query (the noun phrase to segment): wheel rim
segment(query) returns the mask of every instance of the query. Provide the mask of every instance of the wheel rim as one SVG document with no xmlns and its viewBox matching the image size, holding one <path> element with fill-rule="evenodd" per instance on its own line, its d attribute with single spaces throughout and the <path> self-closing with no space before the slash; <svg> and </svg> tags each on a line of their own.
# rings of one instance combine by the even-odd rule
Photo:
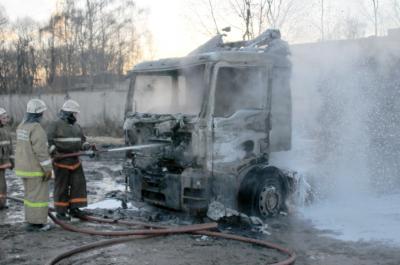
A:
<svg viewBox="0 0 400 265">
<path fill-rule="evenodd" d="M 279 209 L 280 201 L 280 197 L 279 193 L 275 187 L 273 186 L 265 186 L 262 190 L 259 197 L 259 209 L 260 213 L 264 216 L 272 215 L 277 213 Z"/>
</svg>

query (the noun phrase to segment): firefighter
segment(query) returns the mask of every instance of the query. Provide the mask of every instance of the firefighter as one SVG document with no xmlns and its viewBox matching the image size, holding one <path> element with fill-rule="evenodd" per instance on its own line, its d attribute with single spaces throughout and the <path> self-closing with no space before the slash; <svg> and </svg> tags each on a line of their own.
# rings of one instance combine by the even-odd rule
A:
<svg viewBox="0 0 400 265">
<path fill-rule="evenodd" d="M 48 182 L 51 178 L 52 174 L 52 165 L 48 150 L 47 136 L 40 123 L 44 112 L 47 108 L 45 103 L 39 99 L 31 99 L 27 105 L 27 111 L 26 115 L 21 123 L 18 127 L 16 132 L 17 136 L 15 160 L 15 171 L 16 175 L 22 178 L 24 189 L 24 199 L 25 219 L 27 223 L 26 231 L 45 231 L 50 229 L 50 225 L 47 224 L 48 205 L 49 197 L 49 186 Z"/>
<path fill-rule="evenodd" d="M 6 204 L 7 188 L 5 177 L 5 169 L 13 169 L 14 162 L 11 156 L 13 155 L 12 142 L 10 132 L 6 126 L 9 122 L 9 118 L 6 110 L 0 107 L 0 210 L 7 208 Z"/>
<path fill-rule="evenodd" d="M 77 117 L 80 110 L 79 104 L 73 100 L 67 100 L 63 105 L 58 115 L 58 119 L 50 124 L 47 132 L 50 149 L 49 149 L 54 158 L 53 163 L 55 176 L 54 195 L 54 202 L 57 218 L 64 220 L 70 220 L 71 217 L 79 217 L 84 213 L 78 208 L 87 206 L 87 198 L 86 181 L 79 156 L 64 158 L 56 158 L 59 155 L 78 152 L 82 150 L 87 150 L 91 148 L 90 144 L 86 142 L 86 139 L 81 128 L 77 123 Z"/>
</svg>

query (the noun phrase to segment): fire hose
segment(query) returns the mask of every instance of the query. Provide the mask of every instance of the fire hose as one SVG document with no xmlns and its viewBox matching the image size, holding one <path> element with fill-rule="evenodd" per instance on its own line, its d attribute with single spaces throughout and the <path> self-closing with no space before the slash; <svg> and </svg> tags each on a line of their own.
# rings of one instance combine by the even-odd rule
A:
<svg viewBox="0 0 400 265">
<path fill-rule="evenodd" d="M 83 151 L 76 152 L 72 153 L 56 153 L 53 159 L 55 160 L 72 157 L 87 156 L 91 157 L 106 153 L 121 152 L 129 151 L 136 152 L 143 150 L 154 148 L 158 148 L 162 147 L 166 145 L 165 143 L 153 143 L 151 144 L 137 145 L 120 147 L 107 149 L 94 149 Z"/>
<path fill-rule="evenodd" d="M 114 224 L 121 224 L 129 226 L 140 226 L 149 228 L 124 231 L 98 231 L 87 229 L 83 229 L 66 223 L 59 220 L 50 212 L 55 210 L 53 208 L 49 208 L 49 216 L 54 222 L 65 230 L 75 232 L 93 235 L 112 236 L 119 236 L 120 238 L 105 240 L 84 245 L 62 253 L 58 255 L 45 264 L 48 265 L 55 265 L 60 261 L 79 253 L 85 252 L 97 248 L 101 248 L 112 245 L 119 244 L 138 239 L 148 238 L 158 236 L 176 234 L 189 233 L 214 237 L 218 237 L 226 239 L 239 241 L 259 245 L 267 248 L 276 250 L 289 256 L 286 260 L 271 264 L 272 265 L 287 265 L 294 264 L 296 259 L 296 255 L 293 251 L 272 243 L 266 241 L 230 234 L 218 232 L 210 231 L 207 230 L 218 227 L 216 223 L 210 223 L 173 227 L 160 226 L 141 222 L 129 222 L 121 220 L 114 220 L 99 218 L 86 215 L 79 218 L 84 221 Z M 7 196 L 8 199 L 23 203 L 23 200 L 12 196 Z"/>
</svg>

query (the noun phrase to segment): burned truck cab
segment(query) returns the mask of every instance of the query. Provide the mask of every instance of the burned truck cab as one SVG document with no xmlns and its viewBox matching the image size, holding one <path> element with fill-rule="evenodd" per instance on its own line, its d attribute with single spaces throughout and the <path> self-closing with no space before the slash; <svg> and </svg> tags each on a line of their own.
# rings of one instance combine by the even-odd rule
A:
<svg viewBox="0 0 400 265">
<path fill-rule="evenodd" d="M 196 53 L 182 58 L 167 59 L 142 63 L 136 66 L 130 74 L 130 85 L 127 97 L 124 127 L 126 145 L 143 145 L 153 143 L 161 144 L 133 152 L 128 152 L 124 170 L 129 180 L 129 185 L 133 198 L 169 208 L 194 213 L 205 213 L 210 202 L 218 201 L 229 207 L 253 215 L 264 217 L 274 215 L 285 207 L 285 200 L 291 191 L 291 180 L 279 169 L 269 164 L 269 153 L 276 151 L 289 150 L 291 145 L 291 107 L 290 80 L 291 64 L 286 53 L 268 52 L 264 49 L 241 49 L 223 48 L 216 51 Z"/>
</svg>

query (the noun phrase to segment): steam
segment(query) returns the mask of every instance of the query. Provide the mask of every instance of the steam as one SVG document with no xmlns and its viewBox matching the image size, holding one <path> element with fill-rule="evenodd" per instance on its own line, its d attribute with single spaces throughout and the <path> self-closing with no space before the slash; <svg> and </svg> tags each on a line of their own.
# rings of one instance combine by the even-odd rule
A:
<svg viewBox="0 0 400 265">
<path fill-rule="evenodd" d="M 395 218 L 397 213 L 392 206 L 400 201 L 399 161 L 400 147 L 398 143 L 400 139 L 400 108 L 397 102 L 399 97 L 399 73 L 398 66 L 400 54 L 393 46 L 393 41 L 389 37 L 377 39 L 364 39 L 356 41 L 334 42 L 296 46 L 292 47 L 293 74 L 292 79 L 293 105 L 293 149 L 289 152 L 272 154 L 272 163 L 292 169 L 307 177 L 316 193 L 316 200 L 312 206 L 303 209 L 303 214 L 321 228 L 337 230 L 343 239 L 357 240 L 362 239 L 385 240 L 396 241 L 399 235 L 392 231 Z"/>
</svg>

